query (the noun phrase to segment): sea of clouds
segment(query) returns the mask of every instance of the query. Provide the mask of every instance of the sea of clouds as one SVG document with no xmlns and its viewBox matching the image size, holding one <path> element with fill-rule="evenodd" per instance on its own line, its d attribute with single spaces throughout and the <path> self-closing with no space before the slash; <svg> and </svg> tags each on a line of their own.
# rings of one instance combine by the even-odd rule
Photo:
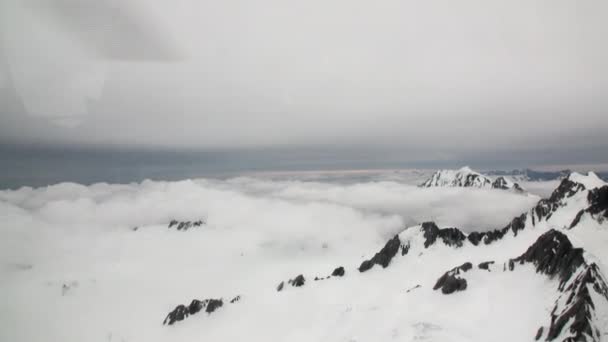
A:
<svg viewBox="0 0 608 342">
<path fill-rule="evenodd" d="M 0 290 L 9 300 L 0 301 L 0 341 L 167 340 L 171 333 L 159 324 L 166 312 L 177 304 L 193 298 L 237 295 L 258 296 L 257 291 L 272 291 L 279 281 L 300 273 L 321 275 L 339 265 L 352 268 L 379 249 L 391 236 L 416 223 L 434 219 L 440 226 L 459 226 L 466 231 L 491 229 L 504 226 L 514 217 L 534 205 L 540 196 L 529 194 L 517 194 L 506 191 L 457 188 L 418 188 L 419 178 L 392 174 L 384 176 L 291 174 L 243 177 L 228 179 L 197 179 L 172 182 L 146 180 L 140 183 L 83 185 L 72 183 L 63 183 L 45 187 L 0 191 Z M 185 232 L 167 228 L 168 221 L 205 219 L 205 226 Z M 538 183 L 537 188 L 547 192 L 546 187 Z M 38 329 L 26 329 L 26 325 L 36 325 Z"/>
<path fill-rule="evenodd" d="M 347 243 L 364 247 L 371 243 L 379 243 L 408 226 L 431 220 L 442 226 L 457 226 L 465 231 L 494 229 L 505 226 L 510 219 L 532 207 L 540 197 L 531 193 L 523 195 L 491 189 L 443 188 L 419 188 L 415 184 L 392 180 L 379 180 L 350 183 L 330 182 L 264 177 L 240 177 L 226 180 L 200 179 L 169 182 L 147 180 L 140 183 L 122 184 L 110 184 L 100 183 L 87 186 L 71 183 L 63 183 L 45 187 L 0 191 L 0 224 L 5 252 L 24 242 L 45 244 L 39 237 L 54 231 L 71 234 L 99 233 L 117 231 L 129 231 L 136 227 L 166 226 L 171 219 L 184 220 L 206 219 L 208 229 L 231 233 L 236 239 L 247 237 L 254 245 L 303 250 L 330 244 Z M 546 194 L 548 188 L 556 185 L 549 182 L 536 184 L 537 193 Z"/>
</svg>

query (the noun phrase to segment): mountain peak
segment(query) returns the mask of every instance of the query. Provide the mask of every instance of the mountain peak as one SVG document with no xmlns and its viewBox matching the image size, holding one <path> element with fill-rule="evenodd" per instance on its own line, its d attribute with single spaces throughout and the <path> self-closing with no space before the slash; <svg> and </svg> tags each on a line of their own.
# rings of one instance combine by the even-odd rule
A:
<svg viewBox="0 0 608 342">
<path fill-rule="evenodd" d="M 522 192 L 524 191 L 519 185 L 504 177 L 499 177 L 494 180 L 473 170 L 469 166 L 465 166 L 457 170 L 438 170 L 426 181 L 419 186 L 424 187 L 463 187 L 486 188 L 506 190 L 513 190 L 517 192 Z"/>
<path fill-rule="evenodd" d="M 464 166 L 462 167 L 458 170 L 458 172 L 463 173 L 478 173 L 474 171 L 468 166 Z"/>
<path fill-rule="evenodd" d="M 599 178 L 597 174 L 593 172 L 589 172 L 585 175 L 577 172 L 571 172 L 568 177 L 571 182 L 582 184 L 587 189 L 592 189 L 601 187 L 608 184 Z"/>
</svg>

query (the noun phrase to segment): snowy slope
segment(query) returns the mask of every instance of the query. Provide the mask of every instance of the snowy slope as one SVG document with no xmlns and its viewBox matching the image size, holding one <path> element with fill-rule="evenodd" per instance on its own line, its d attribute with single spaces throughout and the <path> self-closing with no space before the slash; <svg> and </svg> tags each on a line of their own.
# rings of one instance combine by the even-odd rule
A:
<svg viewBox="0 0 608 342">
<path fill-rule="evenodd" d="M 464 167 L 457 170 L 441 170 L 437 171 L 428 179 L 419 186 L 424 187 L 464 187 L 487 188 L 506 190 L 510 190 L 518 192 L 523 192 L 524 190 L 516 183 L 507 178 L 501 176 L 496 178 L 494 180 L 475 171 L 468 167 Z"/>
<path fill-rule="evenodd" d="M 0 288 L 8 300 L 0 304 L 0 341 L 16 341 L 274 341 L 533 341 L 540 330 L 540 338 L 561 341 L 571 337 L 582 340 L 575 329 L 590 327 L 587 341 L 605 341 L 608 327 L 607 300 L 603 293 L 608 262 L 608 227 L 606 217 L 608 187 L 591 175 L 572 174 L 548 197 L 496 230 L 473 232 L 469 229 L 444 228 L 430 222 L 398 230 L 399 221 L 394 216 L 355 210 L 333 201 L 326 203 L 290 194 L 288 202 L 273 196 L 259 199 L 234 191 L 233 185 L 212 186 L 205 182 L 193 193 L 194 183 L 149 183 L 133 194 L 128 186 L 64 186 L 67 197 L 49 189 L 28 189 L 0 194 L 2 273 Z M 167 315 L 183 304 L 189 315 L 164 326 Z M 558 330 L 552 322 L 552 315 L 566 323 Z M 376 230 L 393 233 L 387 243 Z M 206 207 L 198 217 L 191 205 Z M 143 218 L 155 207 L 154 221 Z M 580 313 L 581 320 L 572 320 L 568 312 Z M 109 202 L 110 193 L 122 194 Z M 174 194 L 179 201 L 167 200 Z"/>
</svg>

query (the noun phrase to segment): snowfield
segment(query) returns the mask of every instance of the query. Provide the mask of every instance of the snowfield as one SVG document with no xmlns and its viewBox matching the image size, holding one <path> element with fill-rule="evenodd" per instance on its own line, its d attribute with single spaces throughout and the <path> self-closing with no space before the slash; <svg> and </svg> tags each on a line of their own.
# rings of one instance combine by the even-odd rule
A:
<svg viewBox="0 0 608 342">
<path fill-rule="evenodd" d="M 584 248 L 584 264 L 574 270 L 567 284 L 594 262 L 603 274 L 608 274 L 608 224 L 599 200 L 590 201 L 589 192 L 607 185 L 593 175 L 572 174 L 563 196 L 541 201 L 539 196 L 492 189 L 449 187 L 423 188 L 393 180 L 345 184 L 314 181 L 238 178 L 223 181 L 203 179 L 174 182 L 147 181 L 124 185 L 96 184 L 89 186 L 67 183 L 41 188 L 0 191 L 0 330 L 0 341 L 106 341 L 346 341 L 534 341 L 540 326 L 545 340 L 553 311 L 558 314 L 565 304 L 560 287 L 560 276 L 542 273 L 535 262 L 523 262 L 510 269 L 510 260 L 519 257 L 544 234 L 559 230 L 577 247 Z M 594 328 L 587 341 L 608 341 L 608 298 L 589 289 L 594 308 L 590 320 Z M 181 303 L 188 306 L 193 299 L 221 299 L 224 304 L 211 313 L 199 312 L 171 325 L 163 325 L 164 318 Z M 433 288 L 444 273 L 468 262 L 473 267 L 457 276 L 466 281 L 466 288 L 447 294 Z M 363 261 L 372 259 L 395 235 L 399 245 L 385 267 L 378 264 L 363 272 L 358 271 Z M 504 233 L 494 241 L 473 243 L 469 233 L 499 231 L 505 227 Z M 442 231 L 434 238 L 423 222 L 434 221 L 439 228 L 458 227 L 461 233 Z M 306 281 L 297 288 L 287 282 L 301 274 Z M 345 275 L 327 278 L 339 265 L 345 268 Z M 580 213 L 594 203 L 600 203 L 599 214 L 594 209 Z M 568 324 L 557 341 L 570 337 Z M 479 268 L 480 262 L 495 261 L 487 269 Z M 187 225 L 169 225 L 172 220 L 192 223 Z M 526 216 L 517 222 L 512 219 L 526 212 Z M 570 228 L 577 215 L 579 223 Z"/>
</svg>

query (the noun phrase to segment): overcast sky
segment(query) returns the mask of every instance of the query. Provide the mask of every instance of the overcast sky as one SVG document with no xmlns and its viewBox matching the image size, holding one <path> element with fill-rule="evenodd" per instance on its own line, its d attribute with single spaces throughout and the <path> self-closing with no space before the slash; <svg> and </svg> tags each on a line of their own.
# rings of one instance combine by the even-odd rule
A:
<svg viewBox="0 0 608 342">
<path fill-rule="evenodd" d="M 479 154 L 480 158 L 516 158 L 541 153 L 562 156 L 553 163 L 608 161 L 608 20 L 608 1 L 541 0 L 537 1 L 439 0 L 416 1 L 322 0 L 226 0 L 122 1 L 94 0 L 0 0 L 2 51 L 0 63 L 0 143 L 57 145 L 200 149 L 365 147 L 410 153 L 412 158 L 454 158 Z"/>
</svg>

